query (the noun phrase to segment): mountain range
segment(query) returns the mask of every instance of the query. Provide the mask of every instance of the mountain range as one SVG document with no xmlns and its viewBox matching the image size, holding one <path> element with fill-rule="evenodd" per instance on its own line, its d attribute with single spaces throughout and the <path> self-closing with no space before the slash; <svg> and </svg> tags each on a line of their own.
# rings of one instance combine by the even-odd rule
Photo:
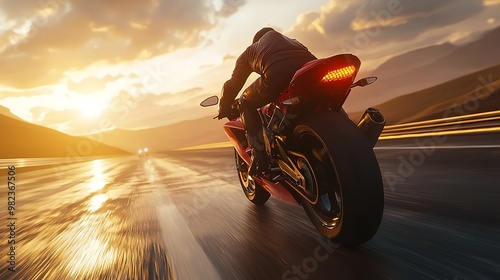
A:
<svg viewBox="0 0 500 280">
<path fill-rule="evenodd" d="M 425 89 L 468 74 L 500 64 L 500 26 L 485 33 L 478 40 L 459 46 L 447 44 L 430 46 L 400 54 L 390 59 L 368 74 L 379 77 L 376 83 L 364 89 L 354 89 L 343 107 L 349 112 L 361 111 L 368 107 L 372 107 L 394 98 L 420 90 Z"/>
<path fill-rule="evenodd" d="M 378 105 L 374 106 L 382 112 L 386 118 L 388 125 L 413 122 L 469 114 L 500 110 L 500 63 L 498 65 L 469 74 L 411 94 L 400 96 Z M 363 111 L 354 112 L 349 114 L 352 120 L 356 121 L 360 119 Z"/>
<path fill-rule="evenodd" d="M 129 154 L 125 151 L 118 148 L 109 146 L 93 140 L 82 137 L 74 137 L 55 130 L 30 123 L 22 120 L 10 112 L 7 108 L 0 106 L 0 124 L 2 131 L 2 137 L 0 137 L 0 158 L 4 159 L 13 158 L 55 157 L 68 157 L 77 158 L 87 156 L 118 155 Z"/>
<path fill-rule="evenodd" d="M 172 150 L 184 147 L 224 141 L 228 140 L 223 131 L 222 125 L 224 121 L 215 120 L 211 117 L 203 117 L 198 119 L 183 121 L 170 125 L 147 129 L 135 130 L 126 130 L 118 129 L 98 134 L 89 135 L 88 138 L 97 139 L 103 143 L 121 148 L 131 152 L 136 152 L 140 149 L 144 148 L 148 148 L 151 153 L 168 150 Z"/>
</svg>

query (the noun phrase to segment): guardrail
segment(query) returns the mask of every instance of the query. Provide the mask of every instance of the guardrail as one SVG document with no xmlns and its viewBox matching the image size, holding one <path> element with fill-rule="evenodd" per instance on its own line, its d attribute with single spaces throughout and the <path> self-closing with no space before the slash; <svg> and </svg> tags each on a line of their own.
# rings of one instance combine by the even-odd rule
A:
<svg viewBox="0 0 500 280">
<path fill-rule="evenodd" d="M 500 132 L 500 109 L 499 111 L 495 111 L 458 116 L 450 117 L 445 118 L 401 124 L 389 125 L 385 127 L 379 139 L 380 140 L 433 136 L 466 134 L 492 132 Z"/>
</svg>

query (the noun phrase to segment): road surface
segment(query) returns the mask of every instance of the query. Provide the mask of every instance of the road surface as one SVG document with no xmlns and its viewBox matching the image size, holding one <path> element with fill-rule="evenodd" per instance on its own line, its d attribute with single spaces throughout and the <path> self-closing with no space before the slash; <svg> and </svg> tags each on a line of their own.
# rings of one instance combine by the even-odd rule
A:
<svg viewBox="0 0 500 280">
<path fill-rule="evenodd" d="M 3 169 L 0 178 L 2 202 L 0 216 L 4 224 L 0 229 L 1 243 L 0 279 L 295 279 L 500 279 L 500 147 L 494 143 L 497 136 L 489 136 L 490 143 L 476 145 L 447 141 L 423 144 L 413 140 L 385 142 L 376 149 L 385 184 L 386 207 L 380 229 L 372 240 L 356 248 L 340 247 L 319 236 L 301 208 L 271 198 L 264 207 L 256 207 L 246 200 L 235 175 L 232 149 L 219 149 L 152 154 L 148 158 L 130 157 L 95 159 L 90 161 L 35 170 L 18 169 L 16 173 L 16 206 L 12 216 L 7 210 L 7 170 Z M 7 243 L 14 240 L 15 248 Z"/>
</svg>

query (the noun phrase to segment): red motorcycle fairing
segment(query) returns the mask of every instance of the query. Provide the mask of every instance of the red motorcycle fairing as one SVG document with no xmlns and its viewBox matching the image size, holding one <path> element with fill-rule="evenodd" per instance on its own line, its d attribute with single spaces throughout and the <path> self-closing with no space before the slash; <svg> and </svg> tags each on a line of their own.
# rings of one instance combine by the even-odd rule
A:
<svg viewBox="0 0 500 280">
<path fill-rule="evenodd" d="M 295 73 L 289 85 L 275 102 L 281 109 L 285 109 L 282 102 L 290 98 L 299 97 L 306 95 L 311 98 L 318 100 L 322 100 L 330 102 L 333 108 L 336 110 L 340 109 L 349 94 L 350 88 L 360 68 L 361 62 L 357 57 L 351 54 L 341 54 L 326 58 L 318 59 L 311 61 L 307 63 Z M 353 72 L 346 76 L 332 82 L 328 82 L 322 81 L 329 72 L 333 70 L 353 66 Z"/>
<path fill-rule="evenodd" d="M 241 122 L 241 118 L 237 118 L 237 119 L 226 122 L 223 127 L 225 132 L 236 151 L 245 162 L 249 166 L 251 162 L 250 154 L 246 151 L 250 148 L 246 144 L 245 129 L 243 123 Z M 279 183 L 274 183 L 268 180 L 261 178 L 255 178 L 256 182 L 258 183 L 267 191 L 273 196 L 279 199 L 295 205 L 301 205 L 294 197 L 291 193 L 283 184 Z"/>
<path fill-rule="evenodd" d="M 301 205 L 290 192 L 283 184 L 279 183 L 272 183 L 272 182 L 262 178 L 259 178 L 255 180 L 273 196 L 279 199 L 294 205 Z"/>
<path fill-rule="evenodd" d="M 251 162 L 250 155 L 247 153 L 248 145 L 243 146 L 246 141 L 245 130 L 243 123 L 241 122 L 241 118 L 236 118 L 238 119 L 231 120 L 227 122 L 223 125 L 224 131 L 228 137 L 231 143 L 235 148 L 237 152 L 248 166 Z"/>
</svg>

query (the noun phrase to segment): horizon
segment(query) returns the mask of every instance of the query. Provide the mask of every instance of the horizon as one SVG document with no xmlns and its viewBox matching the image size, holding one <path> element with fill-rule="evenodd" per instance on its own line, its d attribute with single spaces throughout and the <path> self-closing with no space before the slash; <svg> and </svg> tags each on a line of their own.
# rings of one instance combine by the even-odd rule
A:
<svg viewBox="0 0 500 280">
<path fill-rule="evenodd" d="M 236 58 L 248 46 L 254 33 L 264 26 L 270 26 L 303 43 L 319 58 L 347 51 L 355 53 L 362 59 L 365 73 L 396 55 L 424 47 L 446 43 L 461 45 L 475 40 L 484 32 L 497 28 L 500 0 L 471 1 L 463 0 L 458 3 L 450 1 L 421 1 L 417 3 L 402 0 L 372 1 L 370 5 L 359 1 L 342 2 L 317 0 L 290 5 L 283 0 L 271 3 L 263 1 L 213 1 L 208 5 L 202 1 L 194 0 L 188 3 L 179 1 L 168 6 L 166 1 L 148 2 L 130 1 L 125 5 L 97 2 L 85 6 L 69 1 L 46 4 L 4 3 L 0 5 L 0 11 L 6 23 L 0 33 L 0 59 L 4 74 L 0 79 L 0 104 L 25 121 L 51 128 L 72 135 L 83 135 L 99 132 L 106 120 L 105 130 L 116 128 L 130 130 L 155 127 L 205 116 L 209 113 L 198 107 L 199 101 L 210 95 L 219 95 L 223 82 L 229 78 Z M 278 7 L 287 7 L 279 16 L 273 16 Z M 256 76 L 252 74 L 246 83 L 252 82 Z"/>
</svg>

